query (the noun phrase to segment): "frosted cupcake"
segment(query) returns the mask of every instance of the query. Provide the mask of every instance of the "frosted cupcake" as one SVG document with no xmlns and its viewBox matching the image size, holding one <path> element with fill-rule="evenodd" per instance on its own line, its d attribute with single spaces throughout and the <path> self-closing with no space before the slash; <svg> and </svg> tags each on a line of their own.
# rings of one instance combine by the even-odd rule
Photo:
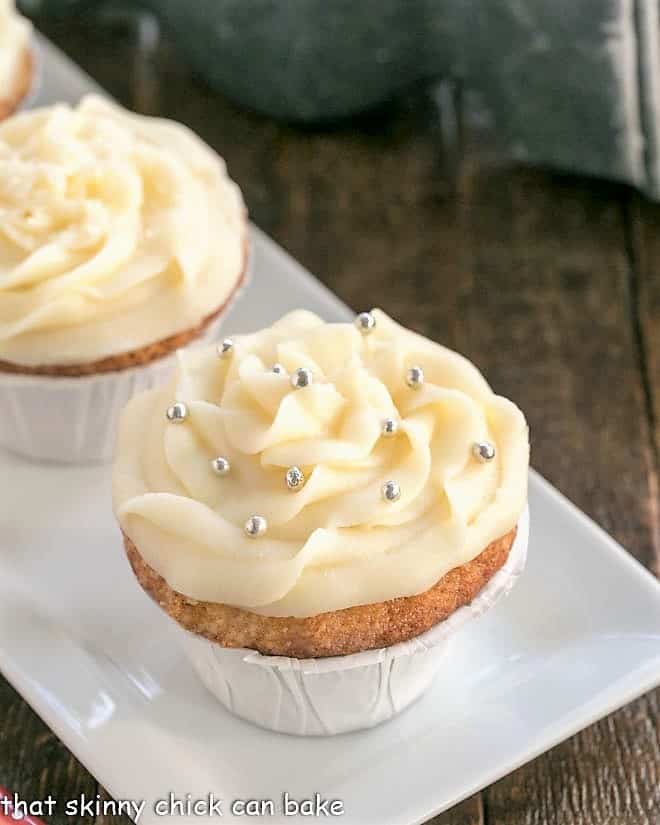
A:
<svg viewBox="0 0 660 825">
<path fill-rule="evenodd" d="M 114 477 L 114 504 L 130 563 L 142 587 L 181 628 L 193 662 L 204 682 L 235 712 L 269 727 L 299 733 L 330 733 L 376 723 L 398 711 L 425 688 L 437 666 L 437 646 L 470 612 L 478 614 L 508 589 L 523 565 L 525 550 L 528 436 L 525 418 L 515 404 L 494 394 L 476 368 L 461 356 L 397 325 L 379 310 L 359 315 L 356 324 L 328 324 L 304 310 L 291 313 L 266 330 L 226 341 L 220 349 L 181 354 L 176 378 L 165 387 L 133 398 L 122 417 Z M 281 690 L 282 679 L 294 680 L 287 693 Z"/>
<path fill-rule="evenodd" d="M 32 28 L 30 23 L 17 13 L 14 0 L 0 0 L 0 119 L 4 119 L 16 109 L 28 94 L 33 83 L 34 69 L 34 60 L 31 45 Z"/>
<path fill-rule="evenodd" d="M 87 97 L 75 108 L 58 105 L 15 115 L 0 125 L 0 350 L 1 442 L 33 458 L 80 461 L 108 458 L 112 451 L 116 414 L 133 392 L 163 378 L 174 350 L 197 339 L 214 337 L 219 319 L 240 286 L 246 269 L 247 229 L 246 210 L 238 188 L 227 176 L 223 160 L 181 124 L 136 115 L 97 97 Z"/>
</svg>

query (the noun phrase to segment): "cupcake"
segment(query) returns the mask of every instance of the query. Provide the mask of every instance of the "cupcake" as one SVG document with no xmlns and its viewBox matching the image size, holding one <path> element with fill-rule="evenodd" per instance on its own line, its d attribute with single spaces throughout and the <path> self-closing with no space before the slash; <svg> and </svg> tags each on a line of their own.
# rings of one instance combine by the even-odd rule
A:
<svg viewBox="0 0 660 825">
<path fill-rule="evenodd" d="M 247 224 L 245 207 L 239 189 L 227 176 L 224 162 L 186 127 L 172 122 L 136 115 L 93 95 L 74 107 L 56 105 L 15 115 L 0 124 L 0 269 L 0 418 L 0 443 L 35 459 L 74 461 L 104 460 L 111 456 L 117 414 L 133 392 L 161 380 L 172 365 L 174 350 L 199 339 L 214 339 L 218 322 L 245 277 L 247 254 Z"/>
<path fill-rule="evenodd" d="M 33 82 L 34 68 L 34 61 L 31 44 L 32 27 L 28 20 L 17 13 L 14 0 L 0 0 L 0 119 L 6 118 L 16 109 L 29 93 Z"/>
<path fill-rule="evenodd" d="M 494 394 L 476 368 L 465 358 L 402 327 L 378 310 L 357 316 L 356 323 L 326 323 L 306 310 L 290 313 L 266 330 L 225 341 L 218 351 L 207 349 L 180 354 L 176 377 L 165 387 L 134 397 L 122 415 L 113 479 L 114 507 L 131 567 L 141 586 L 177 624 L 192 662 L 205 684 L 234 712 L 268 727 L 296 733 L 332 733 L 382 722 L 411 702 L 430 683 L 446 639 L 467 617 L 480 613 L 509 588 L 521 569 L 525 557 L 528 432 L 523 413 L 511 402 Z"/>
</svg>

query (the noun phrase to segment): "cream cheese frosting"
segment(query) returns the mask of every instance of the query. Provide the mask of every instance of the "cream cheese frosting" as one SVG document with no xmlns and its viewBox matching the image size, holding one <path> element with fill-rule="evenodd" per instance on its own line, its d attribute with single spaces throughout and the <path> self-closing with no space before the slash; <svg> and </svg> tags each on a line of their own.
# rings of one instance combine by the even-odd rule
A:
<svg viewBox="0 0 660 825">
<path fill-rule="evenodd" d="M 233 291 L 244 268 L 246 233 L 245 207 L 238 187 L 227 176 L 224 161 L 187 128 L 174 122 L 137 115 L 96 96 L 88 96 L 75 108 L 60 104 L 19 114 L 0 124 L 0 359 L 28 366 L 87 363 L 137 349 L 193 327 L 222 306 Z"/>
<path fill-rule="evenodd" d="M 30 22 L 17 13 L 14 0 L 0 0 L 0 99 L 12 97 L 18 79 L 17 74 L 23 70 L 25 52 L 29 45 L 32 29 Z"/>
<path fill-rule="evenodd" d="M 177 592 L 194 599 L 229 604 L 267 615 L 302 617 L 424 592 L 452 568 L 467 562 L 515 526 L 526 503 L 529 446 L 526 420 L 514 403 L 494 394 L 476 368 L 465 358 L 402 327 L 376 309 L 374 330 L 365 336 L 351 323 L 326 323 L 308 311 L 291 312 L 268 329 L 235 339 L 232 351 L 220 359 L 214 349 L 180 353 L 177 375 L 169 386 L 134 398 L 123 413 L 113 476 L 114 509 L 122 528 L 144 558 Z M 267 519 L 267 530 L 256 538 L 246 535 L 243 524 L 254 514 Z M 296 465 L 306 476 L 302 488 L 292 492 L 285 483 L 286 470 Z M 294 390 L 289 376 L 301 366 L 311 371 L 312 384 Z M 425 383 L 415 390 L 405 382 L 408 368 L 422 366 Z M 496 448 L 491 461 L 479 461 L 472 448 L 485 440 Z M 175 424 L 164 413 L 175 401 L 185 404 L 187 416 Z M 381 493 L 384 483 L 394 480 L 399 484 L 400 498 L 388 502 Z M 228 459 L 230 471 L 219 477 L 211 463 L 218 455 Z M 400 423 L 395 436 L 383 436 L 383 421 L 391 417 Z"/>
</svg>

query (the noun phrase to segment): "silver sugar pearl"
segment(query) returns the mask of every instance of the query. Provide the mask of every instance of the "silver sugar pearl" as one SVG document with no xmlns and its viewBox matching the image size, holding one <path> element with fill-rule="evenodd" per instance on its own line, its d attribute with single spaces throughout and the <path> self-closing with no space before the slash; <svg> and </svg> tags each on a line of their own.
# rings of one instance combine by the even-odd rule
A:
<svg viewBox="0 0 660 825">
<path fill-rule="evenodd" d="M 225 476 L 229 473 L 231 468 L 230 461 L 226 458 L 222 456 L 219 456 L 211 460 L 211 466 L 214 472 L 219 476 Z"/>
<path fill-rule="evenodd" d="M 355 324 L 359 331 L 364 335 L 370 334 L 376 328 L 376 320 L 372 313 L 368 312 L 360 312 L 355 319 Z"/>
<path fill-rule="evenodd" d="M 166 416 L 168 421 L 175 423 L 183 422 L 188 417 L 188 410 L 186 404 L 182 402 L 176 402 L 168 408 L 166 412 Z"/>
<path fill-rule="evenodd" d="M 271 370 L 273 373 L 278 374 L 283 374 L 285 373 L 285 369 L 282 364 L 276 362 L 272 365 Z"/>
<path fill-rule="evenodd" d="M 399 430 L 400 424 L 398 420 L 394 418 L 388 417 L 383 420 L 381 430 L 382 436 L 387 438 L 395 436 Z"/>
<path fill-rule="evenodd" d="M 302 367 L 295 370 L 291 377 L 291 384 L 294 389 L 300 389 L 305 388 L 311 385 L 313 380 L 312 372 L 308 368 Z"/>
<path fill-rule="evenodd" d="M 286 486 L 289 490 L 296 491 L 300 489 L 304 486 L 305 480 L 304 474 L 300 468 L 296 466 L 292 466 L 287 471 L 285 477 Z"/>
<path fill-rule="evenodd" d="M 254 538 L 264 534 L 267 529 L 267 520 L 263 516 L 253 515 L 246 520 L 244 527 L 245 533 L 250 537 Z"/>
<path fill-rule="evenodd" d="M 491 461 L 495 458 L 496 452 L 495 446 L 491 442 L 486 441 L 482 442 L 473 443 L 472 450 L 473 455 L 477 460 L 485 463 Z"/>
<path fill-rule="evenodd" d="M 400 498 L 401 492 L 399 484 L 393 480 L 389 480 L 382 485 L 382 495 L 385 500 L 389 502 L 395 502 Z"/>
<path fill-rule="evenodd" d="M 217 345 L 217 350 L 219 358 L 225 358 L 229 356 L 232 352 L 234 347 L 234 341 L 230 338 L 226 338 Z"/>
<path fill-rule="evenodd" d="M 423 369 L 419 366 L 411 366 L 406 373 L 406 382 L 409 387 L 413 389 L 420 389 L 424 382 L 424 374 Z"/>
</svg>

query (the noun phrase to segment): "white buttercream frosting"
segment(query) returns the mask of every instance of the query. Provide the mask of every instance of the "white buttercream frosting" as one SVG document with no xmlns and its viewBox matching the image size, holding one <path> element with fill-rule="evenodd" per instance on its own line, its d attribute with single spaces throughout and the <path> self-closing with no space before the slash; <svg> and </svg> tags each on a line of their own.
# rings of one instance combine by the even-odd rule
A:
<svg viewBox="0 0 660 825">
<path fill-rule="evenodd" d="M 19 114 L 0 124 L 0 359 L 26 365 L 88 363 L 112 355 L 135 350 L 197 325 L 226 302 L 243 269 L 246 232 L 245 208 L 238 188 L 227 176 L 224 161 L 186 127 L 173 122 L 136 115 L 98 97 L 89 96 L 74 108 L 61 104 Z"/>
<path fill-rule="evenodd" d="M 181 353 L 177 376 L 168 387 L 132 399 L 123 415 L 113 477 L 114 509 L 123 529 L 146 560 L 178 592 L 195 599 L 230 604 L 268 615 L 306 616 L 425 591 L 453 568 L 468 561 L 515 526 L 527 500 L 528 432 L 523 414 L 513 403 L 493 393 L 477 369 L 463 357 L 400 326 L 375 309 L 376 328 L 364 336 L 350 323 L 326 323 L 307 311 L 295 311 L 265 330 L 235 339 L 232 352 L 224 358 L 209 350 Z M 242 526 L 253 513 L 267 518 L 268 530 L 258 538 L 247 537 Z M 312 370 L 313 382 L 302 390 L 292 388 L 289 374 L 301 366 Z M 298 492 L 286 488 L 285 473 L 293 465 L 303 470 L 306 482 Z M 486 440 L 495 445 L 495 459 L 483 462 L 473 455 L 473 444 Z M 406 384 L 406 371 L 415 364 L 424 368 L 424 386 L 414 389 Z M 171 423 L 164 412 L 176 400 L 187 407 L 186 421 Z M 397 501 L 385 501 L 381 488 L 389 479 L 399 483 L 401 494 Z M 212 460 L 219 455 L 229 459 L 231 470 L 222 477 L 213 471 Z M 396 436 L 383 437 L 382 424 L 387 417 L 401 421 Z M 277 361 L 286 372 L 271 370 Z"/>
<path fill-rule="evenodd" d="M 24 56 L 30 41 L 32 27 L 29 21 L 17 13 L 14 0 L 0 0 L 0 99 L 6 99 L 12 97 L 24 65 Z"/>
</svg>

